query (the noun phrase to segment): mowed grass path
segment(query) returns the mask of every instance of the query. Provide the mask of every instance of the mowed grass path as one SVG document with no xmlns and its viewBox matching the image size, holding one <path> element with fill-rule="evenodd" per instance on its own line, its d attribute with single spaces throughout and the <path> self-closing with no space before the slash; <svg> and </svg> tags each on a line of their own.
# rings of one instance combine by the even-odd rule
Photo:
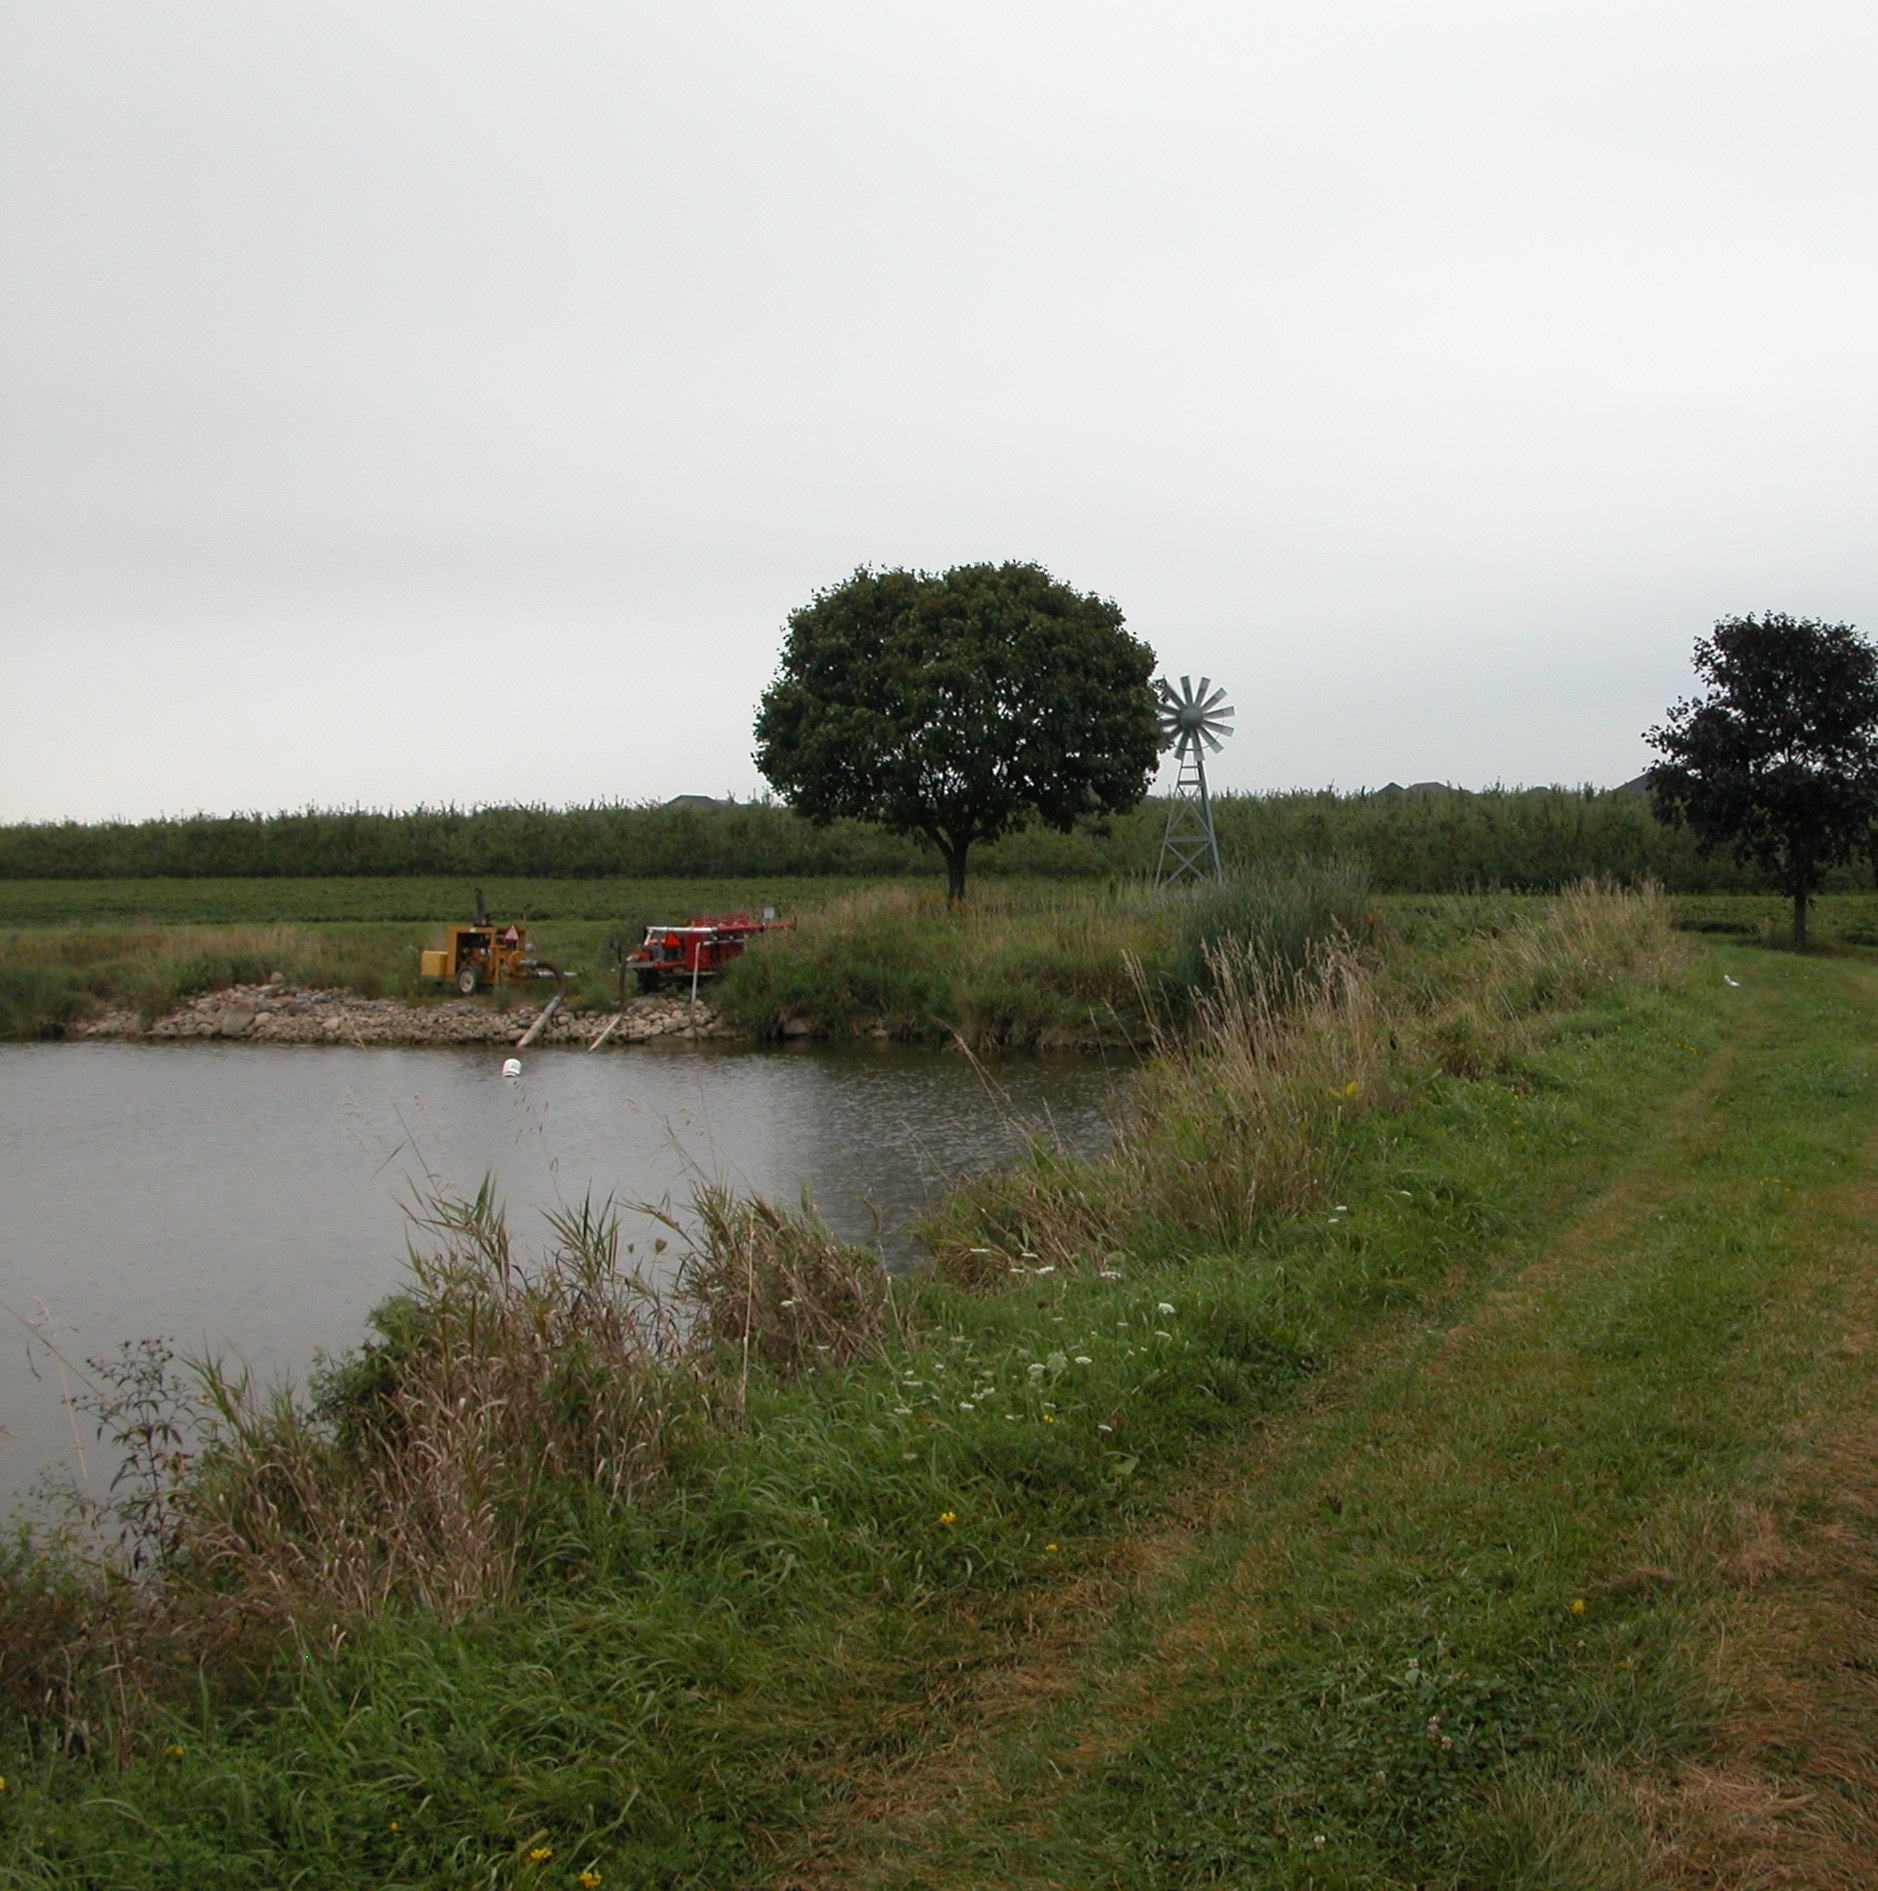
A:
<svg viewBox="0 0 1878 1891">
<path fill-rule="evenodd" d="M 777 1884 L 976 1887 L 1556 1887 L 1874 1885 L 1878 1868 L 1878 967 L 1726 948 L 1702 954 L 1707 1043 L 1664 1043 L 1655 1104 L 1618 1144 L 1562 1161 L 1549 1212 L 1413 1318 L 1317 1382 L 1307 1400 L 1199 1476 L 1186 1522 L 1130 1550 L 1039 1636 L 1035 1662 L 1010 1671 L 911 1767 L 863 1778 Z"/>
</svg>

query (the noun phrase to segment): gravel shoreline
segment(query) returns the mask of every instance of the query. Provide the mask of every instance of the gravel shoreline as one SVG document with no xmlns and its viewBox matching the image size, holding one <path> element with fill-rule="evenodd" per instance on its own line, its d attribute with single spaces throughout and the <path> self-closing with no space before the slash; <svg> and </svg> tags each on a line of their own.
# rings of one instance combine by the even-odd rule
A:
<svg viewBox="0 0 1878 1891">
<path fill-rule="evenodd" d="M 453 998 L 433 1005 L 414 1005 L 393 999 L 370 999 L 342 989 L 311 990 L 278 983 L 204 993 L 172 1012 L 146 1023 L 134 1011 L 115 1009 L 67 1030 L 67 1038 L 154 1041 L 212 1039 L 262 1043 L 381 1045 L 515 1044 L 539 1017 L 544 1006 L 524 1003 L 499 1012 L 489 1001 Z M 536 1045 L 590 1045 L 619 1016 L 605 1048 L 660 1039 L 722 1038 L 738 1035 L 710 1005 L 679 996 L 657 995 L 630 1000 L 623 1013 L 558 1013 L 536 1041 Z"/>
</svg>

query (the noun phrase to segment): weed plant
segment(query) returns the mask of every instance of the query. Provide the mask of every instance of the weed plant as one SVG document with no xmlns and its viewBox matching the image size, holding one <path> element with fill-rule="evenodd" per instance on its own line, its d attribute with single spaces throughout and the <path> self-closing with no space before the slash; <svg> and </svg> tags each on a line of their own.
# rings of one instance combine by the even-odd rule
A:
<svg viewBox="0 0 1878 1891">
<path fill-rule="evenodd" d="M 377 1314 L 374 1340 L 296 1401 L 206 1368 L 209 1431 L 164 1491 L 155 1575 L 134 1583 L 102 1552 L 21 1543 L 1 1566 L 1 1867 L 16 1883 L 172 1886 L 544 1883 L 590 1871 L 612 1888 L 761 1882 L 863 1773 L 891 1772 L 920 1746 L 926 1704 L 1020 1642 L 1116 1531 L 1151 1518 L 1186 1466 L 1501 1236 L 1514 1205 L 1540 1187 L 1522 1092 L 1548 1096 L 1552 1139 L 1585 1132 L 1609 1091 L 1574 1101 L 1565 1079 L 1580 1045 L 1657 1029 L 1639 995 L 1674 969 L 1678 948 L 1658 899 L 1585 891 L 1488 932 L 1440 940 L 1441 980 L 1334 948 L 1304 985 L 1283 990 L 1247 952 L 1223 949 L 1189 1034 L 1164 1036 L 1115 1151 L 1091 1162 L 1042 1148 L 1013 1176 L 970 1184 L 933 1227 L 939 1266 L 889 1292 L 871 1255 L 835 1247 L 810 1217 L 706 1198 L 679 1303 L 639 1287 L 603 1213 L 562 1219 L 539 1260 L 519 1257 L 490 1198 L 438 1208 L 414 1244 L 408 1291 Z M 1456 1006 L 1495 1053 L 1531 1066 L 1510 1086 L 1452 1072 L 1441 1029 Z M 1345 1231 L 1336 1193 L 1361 1182 L 1375 1214 L 1361 1240 Z"/>
</svg>

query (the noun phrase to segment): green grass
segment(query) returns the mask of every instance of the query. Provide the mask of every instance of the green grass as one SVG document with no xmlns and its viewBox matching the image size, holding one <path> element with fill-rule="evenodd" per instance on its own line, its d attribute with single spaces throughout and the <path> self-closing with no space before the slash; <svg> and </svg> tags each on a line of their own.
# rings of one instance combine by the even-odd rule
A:
<svg viewBox="0 0 1878 1891">
<path fill-rule="evenodd" d="M 1821 1826 L 1865 1835 L 1828 1856 L 1784 1842 L 1793 1883 L 1869 1883 L 1869 1824 L 1845 1776 L 1808 1768 L 1809 1745 L 1870 1743 L 1878 1717 L 1867 1695 L 1827 1736 L 1801 1704 L 1786 1711 L 1785 1745 L 1731 1753 L 1727 1730 L 1744 1701 L 1724 1658 L 1739 1621 L 1741 1519 L 1782 1500 L 1792 1450 L 1831 1418 L 1878 1414 L 1878 1384 L 1863 1338 L 1871 1320 L 1869 1206 L 1878 980 L 1867 966 L 1737 952 L 1705 963 L 1694 988 L 1557 1019 L 1521 1083 L 1449 1085 L 1425 1110 L 1370 1130 L 1338 1189 L 1352 1213 L 1337 1229 L 1296 1227 L 1268 1252 L 1309 1311 L 1298 1331 L 1312 1358 L 1335 1361 L 1368 1322 L 1357 1282 L 1397 1301 L 1396 1332 L 1358 1372 L 1330 1378 L 1308 1419 L 1273 1433 L 1270 1454 L 1215 1467 L 1237 1489 L 1224 1516 L 1186 1541 L 1173 1572 L 1131 1596 L 1063 1689 L 1011 1733 L 988 1737 L 970 1803 L 933 1827 L 887 1819 L 839 1841 L 870 1885 L 1194 1885 L 1628 1888 L 1654 1879 L 1664 1837 L 1646 1814 L 1688 1770 L 1751 1759 L 1755 1801 L 1783 1793 Z M 1342 1290 L 1322 1299 L 1298 1278 L 1329 1261 Z M 1792 1657 L 1764 1640 L 1743 1666 Z"/>
<path fill-rule="evenodd" d="M 0 882 L 0 929 L 133 923 L 214 925 L 372 923 L 436 926 L 472 919 L 475 886 L 482 885 L 490 912 L 505 918 L 610 924 L 641 915 L 645 921 L 773 905 L 786 912 L 814 909 L 856 888 L 855 880 L 774 875 L 737 878 L 485 878 L 468 874 L 446 878 L 178 878 L 89 880 L 27 879 Z"/>
<path fill-rule="evenodd" d="M 1150 1671 L 1149 1698 L 1189 1701 L 1178 1728 L 1117 1713 L 1102 1678 L 1193 1643 L 1171 1633 L 1217 1585 L 1234 1594 L 1267 1503 L 1249 1447 L 1266 1421 L 1304 1457 L 1401 1437 L 1402 1359 L 1570 1224 L 1739 1032 L 1720 979 L 1668 985 L 1647 911 L 1586 903 L 1484 936 L 1428 919 L 1426 941 L 1288 1024 L 1257 1012 L 1211 1014 L 1216 1054 L 1319 1159 L 1227 1224 L 1185 1202 L 1176 1184 L 1198 1164 L 1231 1173 L 1242 1133 L 1230 1116 L 1180 1110 L 1178 1056 L 1119 1165 L 1135 1225 L 1077 1223 L 1112 1168 L 1051 1158 L 1032 1210 L 1053 1251 L 1027 1250 L 983 1193 L 959 1207 L 953 1245 L 992 1253 L 906 1288 L 880 1349 L 743 1371 L 730 1327 L 715 1361 L 636 1365 L 672 1404 L 653 1432 L 658 1472 L 608 1498 L 599 1471 L 557 1472 L 549 1448 L 603 1383 L 558 1370 L 565 1344 L 528 1345 L 579 1298 L 461 1302 L 462 1272 L 434 1273 L 459 1332 L 512 1332 L 515 1343 L 447 1356 L 510 1360 L 503 1396 L 436 1400 L 422 1464 L 468 1466 L 426 1509 L 385 1509 L 369 1450 L 304 1418 L 255 1416 L 266 1449 L 223 1467 L 240 1532 L 174 1578 L 200 1605 L 141 1629 L 134 1596 L 88 1600 L 82 1569 L 17 1556 L 3 1572 L 0 1884 L 145 1886 L 566 1884 L 591 1867 L 612 1887 L 755 1885 L 828 1843 L 858 1858 L 856 1883 L 933 1882 L 1063 1882 L 1200 1883 L 1272 1779 L 1312 1807 L 1347 1770 L 1310 1727 L 1375 1737 L 1373 1695 L 1404 1725 L 1422 1708 L 1401 1645 L 1427 1666 L 1448 1618 L 1415 1609 L 1427 1583 L 1490 1610 L 1519 1758 L 1535 1762 L 1581 1724 L 1560 1607 L 1589 1572 L 1556 1549 L 1557 1485 L 1503 1521 L 1540 1529 L 1539 1553 L 1509 1550 L 1468 1573 L 1409 1559 L 1414 1527 L 1436 1528 L 1427 1469 L 1328 1509 L 1310 1483 L 1272 1485 L 1274 1581 L 1313 1583 L 1293 1639 L 1252 1637 L 1232 1675 Z M 1836 1097 L 1813 1141 L 1775 1155 L 1831 1169 L 1864 1103 L 1839 1013 L 1801 997 L 1756 1043 L 1804 1092 Z M 1491 1831 L 1476 1773 L 1345 1810 L 1339 1841 L 1403 1871 L 1450 1857 L 1455 1833 Z M 436 1590 L 442 1555 L 388 1558 L 390 1536 L 447 1547 L 484 1507 L 503 1552 L 481 1602 Z M 1597 1528 L 1644 1502 L 1669 1460 L 1702 1461 L 1695 1421 L 1590 1484 Z M 366 1451 L 348 1536 L 295 1495 L 290 1452 Z M 370 1606 L 321 1602 L 318 1546 L 381 1558 Z M 1445 1004 L 1505 1058 L 1479 1074 L 1451 1074 L 1435 1011 Z M 952 1813 L 921 1851 L 890 1812 L 932 1779 Z M 963 1740 L 983 1750 L 984 1818 L 944 1793 Z M 1193 1522 L 1196 1499 L 1218 1480 L 1246 1481 L 1246 1504 L 1217 1532 Z M 387 1324 L 393 1380 L 444 1330 L 432 1318 Z M 1190 1541 L 1165 1578 L 1132 1586 L 1119 1572 L 1158 1566 L 1139 1545 Z M 1613 1333 L 1647 1337 L 1676 1305 L 1637 1302 Z M 74 1692 L 27 1659 L 41 1642 L 78 1662 Z M 1771 958 L 1772 978 L 1830 980 L 1863 972 Z M 482 1457 L 445 1450 L 456 1411 L 483 1427 Z M 1483 1374 L 1480 1436 L 1516 1394 Z M 541 1446 L 504 1416 L 545 1400 Z M 363 1372 L 340 1395 L 367 1410 L 383 1375 Z M 1113 1765 L 1071 1763 L 1094 1728 Z M 1703 1308 L 1678 1366 L 1718 1330 Z M 1522 1450 L 1550 1446 L 1541 1400 Z M 1147 1182 L 1162 1191 L 1150 1226 L 1137 1200 Z M 1372 1059 L 1353 1093 L 1349 1054 Z"/>
</svg>

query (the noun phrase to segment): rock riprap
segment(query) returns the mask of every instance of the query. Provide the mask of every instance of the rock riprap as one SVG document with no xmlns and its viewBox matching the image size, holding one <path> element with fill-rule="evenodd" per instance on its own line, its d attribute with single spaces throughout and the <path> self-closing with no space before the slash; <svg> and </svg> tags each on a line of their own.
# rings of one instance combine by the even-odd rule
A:
<svg viewBox="0 0 1878 1891">
<path fill-rule="evenodd" d="M 70 1031 L 71 1036 L 157 1040 L 224 1039 L 272 1043 L 382 1045 L 515 1043 L 541 1014 L 542 1005 L 518 1004 L 504 1011 L 485 1001 L 454 999 L 434 1004 L 410 1004 L 394 999 L 370 999 L 342 989 L 313 990 L 271 983 L 200 994 L 179 1008 L 146 1024 L 134 1011 L 114 1010 Z M 663 1038 L 725 1037 L 734 1034 L 711 1006 L 683 996 L 645 996 L 630 1002 L 605 1048 Z M 562 1012 L 551 1021 L 537 1045 L 590 1043 L 607 1029 L 614 1012 Z"/>
</svg>

